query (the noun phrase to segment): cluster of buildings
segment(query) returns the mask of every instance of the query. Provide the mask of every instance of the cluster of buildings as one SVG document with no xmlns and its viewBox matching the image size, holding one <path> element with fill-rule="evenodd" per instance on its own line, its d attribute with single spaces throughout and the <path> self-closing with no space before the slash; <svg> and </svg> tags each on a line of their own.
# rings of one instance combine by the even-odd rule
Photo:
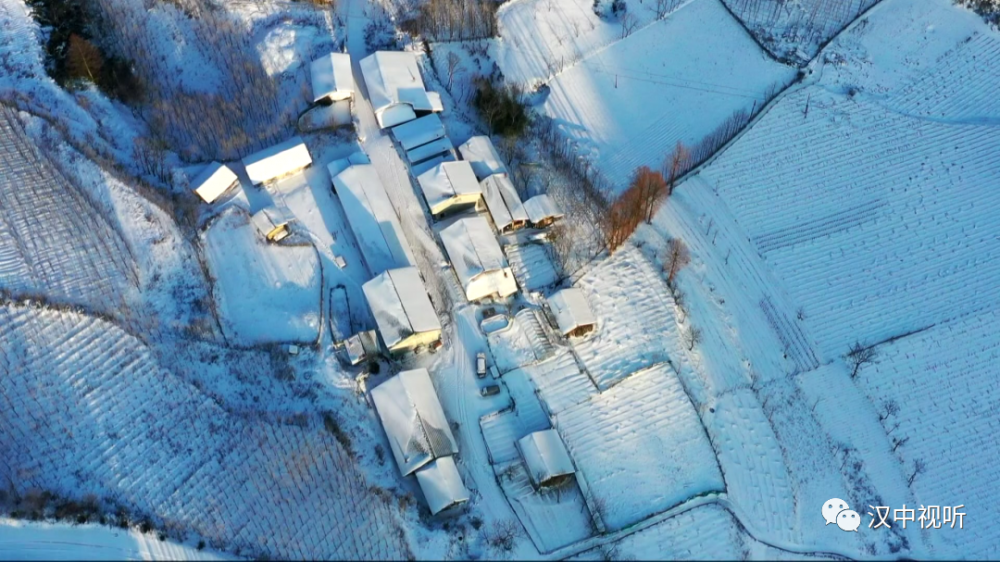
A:
<svg viewBox="0 0 1000 562">
<path fill-rule="evenodd" d="M 517 283 L 497 237 L 529 226 L 543 229 L 563 215 L 545 194 L 522 202 L 493 143 L 485 136 L 473 137 L 456 149 L 450 140 L 438 115 L 443 109 L 440 95 L 426 90 L 413 52 L 377 52 L 360 61 L 360 68 L 379 127 L 389 130 L 403 152 L 434 220 L 450 219 L 438 231 L 448 257 L 468 301 L 507 297 L 519 291 Z M 442 328 L 392 204 L 375 167 L 362 151 L 327 165 L 333 188 L 360 248 L 363 261 L 373 277 L 361 286 L 385 350 L 392 354 L 440 347 Z M 371 396 L 387 434 L 396 463 L 404 476 L 415 475 L 433 514 L 469 499 L 454 461 L 457 445 L 426 369 L 401 372 L 371 390 Z M 313 164 L 303 139 L 295 137 L 246 157 L 242 161 L 251 184 L 260 185 L 294 174 Z M 334 52 L 310 63 L 313 103 L 324 105 L 353 103 L 355 84 L 349 56 Z M 540 432 L 522 438 L 517 445 L 538 476 L 548 482 L 572 473 L 572 465 L 559 438 Z M 237 174 L 224 164 L 214 161 L 191 183 L 196 195 L 209 204 L 240 183 Z M 550 302 L 564 334 L 579 334 L 594 322 L 573 309 L 582 297 L 569 289 L 556 294 Z M 275 205 L 254 212 L 251 222 L 265 240 L 275 243 L 289 235 L 289 214 Z M 357 364 L 377 348 L 375 332 L 356 333 L 344 343 L 351 362 Z"/>
</svg>

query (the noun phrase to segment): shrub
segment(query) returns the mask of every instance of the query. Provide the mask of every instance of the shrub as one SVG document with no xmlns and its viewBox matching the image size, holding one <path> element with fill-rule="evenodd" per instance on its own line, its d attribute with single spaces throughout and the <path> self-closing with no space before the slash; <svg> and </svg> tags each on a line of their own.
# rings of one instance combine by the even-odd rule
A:
<svg viewBox="0 0 1000 562">
<path fill-rule="evenodd" d="M 518 85 L 510 84 L 500 84 L 499 81 L 479 76 L 475 81 L 476 93 L 473 101 L 475 106 L 486 123 L 492 133 L 512 137 L 518 137 L 522 135 L 529 123 L 527 108 L 522 90 Z"/>
</svg>

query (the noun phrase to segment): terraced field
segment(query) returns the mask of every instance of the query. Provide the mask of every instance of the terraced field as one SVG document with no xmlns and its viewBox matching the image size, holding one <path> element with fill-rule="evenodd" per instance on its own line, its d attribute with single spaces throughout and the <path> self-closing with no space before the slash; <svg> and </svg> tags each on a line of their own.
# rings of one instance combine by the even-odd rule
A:
<svg viewBox="0 0 1000 562">
<path fill-rule="evenodd" d="M 263 412 L 231 413 L 192 385 L 160 367 L 143 343 L 104 321 L 75 314 L 8 305 L 0 308 L 0 322 L 6 343 L 0 350 L 0 451 L 0 478 L 15 485 L 20 493 L 32 488 L 50 489 L 72 497 L 91 493 L 114 498 L 139 512 L 152 514 L 163 526 L 194 530 L 216 547 L 249 555 L 283 558 L 400 558 L 407 552 L 389 505 L 369 494 L 365 480 L 349 456 L 315 416 L 305 416 L 292 425 Z"/>
<path fill-rule="evenodd" d="M 53 302 L 91 306 L 103 312 L 114 312 L 122 305 L 129 287 L 137 284 L 137 272 L 127 245 L 115 226 L 42 155 L 26 135 L 12 110 L 0 104 L 0 242 L 0 288 L 15 294 L 44 295 Z"/>
</svg>

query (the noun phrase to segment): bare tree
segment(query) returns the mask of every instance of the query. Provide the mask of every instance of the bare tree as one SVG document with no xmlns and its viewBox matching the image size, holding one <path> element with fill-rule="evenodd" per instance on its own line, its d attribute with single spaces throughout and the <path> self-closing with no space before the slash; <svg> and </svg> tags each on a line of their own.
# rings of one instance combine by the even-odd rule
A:
<svg viewBox="0 0 1000 562">
<path fill-rule="evenodd" d="M 67 46 L 66 67 L 71 76 L 88 79 L 93 83 L 97 83 L 103 64 L 103 59 L 99 50 L 93 43 L 76 34 L 71 34 Z"/>
<path fill-rule="evenodd" d="M 896 415 L 900 409 L 898 403 L 894 400 L 889 400 L 883 403 L 883 410 L 879 414 L 879 421 L 882 422 L 886 421 L 890 417 Z"/>
<path fill-rule="evenodd" d="M 674 238 L 669 241 L 665 258 L 663 261 L 663 267 L 667 275 L 667 280 L 668 286 L 673 287 L 676 273 L 685 267 L 690 261 L 690 253 L 685 243 L 680 238 Z"/>
<path fill-rule="evenodd" d="M 645 220 L 647 224 L 651 222 L 652 217 L 662 202 L 667 190 L 667 185 L 661 173 L 652 170 L 646 166 L 641 166 L 634 174 L 633 184 L 639 192 L 639 196 L 643 207 L 642 211 L 645 216 Z"/>
<path fill-rule="evenodd" d="M 692 325 L 685 334 L 684 339 L 687 346 L 688 351 L 692 351 L 696 345 L 702 342 L 702 333 L 700 329 L 693 326 Z"/>
<path fill-rule="evenodd" d="M 687 171 L 691 157 L 690 152 L 679 140 L 674 149 L 666 159 L 664 167 L 664 175 L 666 178 L 666 196 L 668 197 L 672 195 L 676 182 L 680 175 Z"/>
<path fill-rule="evenodd" d="M 912 472 L 908 478 L 908 486 L 912 486 L 915 479 L 918 475 L 924 473 L 926 468 L 924 461 L 920 459 L 916 459 L 914 462 L 914 467 Z"/>
<path fill-rule="evenodd" d="M 856 341 L 848 352 L 845 357 L 851 369 L 851 379 L 856 378 L 862 366 L 876 362 L 878 355 L 878 351 L 874 346 L 864 347 L 860 342 Z"/>
<path fill-rule="evenodd" d="M 460 64 L 461 60 L 457 54 L 453 52 L 449 52 L 447 58 L 448 83 L 447 88 L 450 92 L 452 89 L 455 72 L 461 68 Z"/>
<path fill-rule="evenodd" d="M 656 19 L 663 19 L 675 6 L 678 0 L 655 0 L 654 9 Z"/>
<path fill-rule="evenodd" d="M 626 38 L 638 27 L 639 21 L 635 15 L 629 12 L 625 12 L 620 19 L 621 27 L 621 38 Z"/>
<path fill-rule="evenodd" d="M 507 558 L 513 551 L 517 539 L 521 534 L 520 524 L 516 520 L 510 519 L 495 520 L 488 528 L 483 529 L 482 535 L 494 555 L 499 558 Z"/>
</svg>

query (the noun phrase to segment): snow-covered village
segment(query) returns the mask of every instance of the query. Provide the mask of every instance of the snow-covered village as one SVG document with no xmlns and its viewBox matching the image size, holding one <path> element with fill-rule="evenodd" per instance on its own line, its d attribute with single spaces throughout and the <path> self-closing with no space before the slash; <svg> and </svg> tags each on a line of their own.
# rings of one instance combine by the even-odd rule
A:
<svg viewBox="0 0 1000 562">
<path fill-rule="evenodd" d="M 1000 45 L 1000 0 L 0 0 L 0 560 L 880 560 L 1000 558 Z"/>
</svg>

